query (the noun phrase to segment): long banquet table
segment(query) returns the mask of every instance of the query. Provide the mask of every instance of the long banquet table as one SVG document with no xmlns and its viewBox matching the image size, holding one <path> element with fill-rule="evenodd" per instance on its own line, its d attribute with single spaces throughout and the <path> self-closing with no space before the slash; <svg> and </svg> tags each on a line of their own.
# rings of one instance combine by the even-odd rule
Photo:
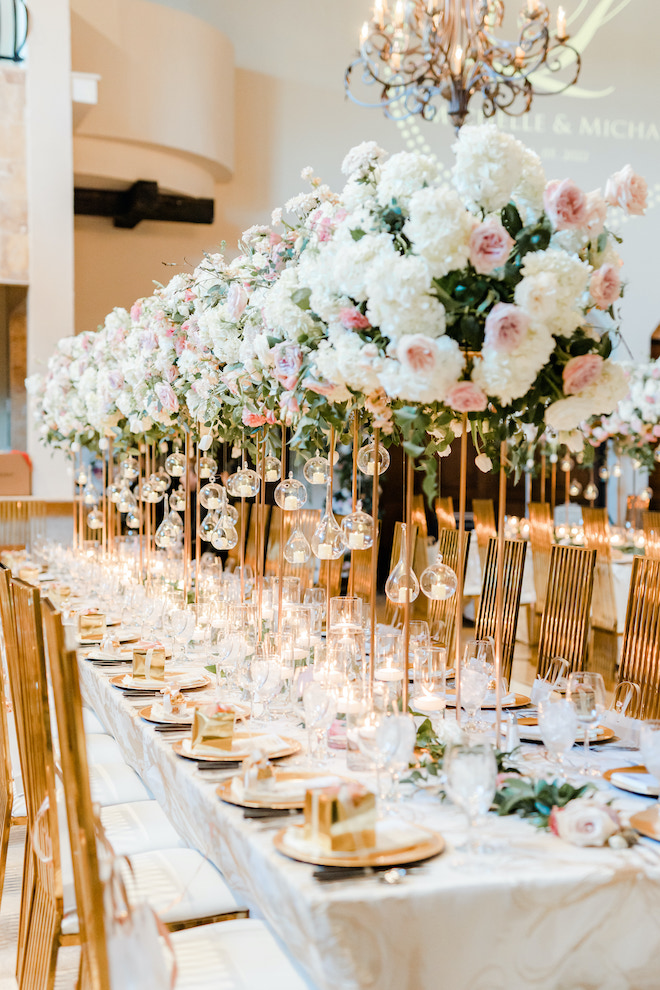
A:
<svg viewBox="0 0 660 990">
<path fill-rule="evenodd" d="M 79 662 L 84 696 L 119 743 L 128 763 L 139 773 L 185 839 L 209 857 L 256 916 L 264 916 L 306 974 L 311 987 L 326 990 L 524 990 L 650 990 L 660 985 L 660 854 L 650 841 L 630 850 L 578 849 L 516 818 L 488 817 L 487 836 L 498 848 L 482 871 L 466 871 L 457 866 L 453 845 L 465 837 L 464 816 L 454 808 L 423 792 L 410 801 L 418 821 L 441 832 L 447 841 L 447 851 L 393 887 L 372 878 L 321 885 L 312 876 L 314 867 L 290 860 L 275 850 L 272 839 L 281 823 L 244 819 L 242 809 L 221 802 L 216 793 L 219 775 L 198 772 L 196 764 L 173 754 L 171 736 L 159 734 L 137 715 L 145 700 L 131 700 L 109 683 L 109 674 L 81 658 Z M 613 749 L 598 754 L 604 768 L 638 763 L 638 755 Z M 650 801 L 619 792 L 605 784 L 619 809 L 638 810 Z M 331 772 L 346 773 L 344 754 L 337 754 Z M 274 724 L 273 731 L 300 734 L 288 724 Z"/>
</svg>

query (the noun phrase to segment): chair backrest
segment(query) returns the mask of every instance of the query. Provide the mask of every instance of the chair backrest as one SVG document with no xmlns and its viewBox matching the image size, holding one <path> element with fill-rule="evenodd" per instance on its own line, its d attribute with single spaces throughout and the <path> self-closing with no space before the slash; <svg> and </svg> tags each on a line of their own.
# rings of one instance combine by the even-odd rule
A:
<svg viewBox="0 0 660 990">
<path fill-rule="evenodd" d="M 473 499 L 472 503 L 474 526 L 480 558 L 482 574 L 485 568 L 485 563 L 489 540 L 497 535 L 495 520 L 494 504 L 492 499 Z"/>
<path fill-rule="evenodd" d="M 380 525 L 379 521 L 375 546 L 366 550 L 352 550 L 349 577 L 349 593 L 366 601 L 371 601 L 372 556 L 375 551 L 377 555 L 379 551 Z"/>
<path fill-rule="evenodd" d="M 257 574 L 259 549 L 263 561 L 265 557 L 266 546 L 265 545 L 265 536 L 268 531 L 271 509 L 271 505 L 264 505 L 262 509 L 263 521 L 264 541 L 259 548 L 258 543 L 258 536 L 257 527 L 258 511 L 256 503 L 251 508 L 245 556 L 245 561 L 246 565 L 251 566 L 255 574 Z"/>
<path fill-rule="evenodd" d="M 100 878 L 97 854 L 95 819 L 90 788 L 81 696 L 76 653 L 66 649 L 61 616 L 48 600 L 44 605 L 44 623 L 47 639 L 52 688 L 58 728 L 59 749 L 71 847 L 77 852 L 73 857 L 73 871 L 81 938 L 85 960 L 86 990 L 110 990 L 110 982 L 104 920 L 103 886 Z"/>
<path fill-rule="evenodd" d="M 401 553 L 401 548 L 403 528 L 403 522 L 397 521 L 395 525 L 390 559 L 389 574 L 393 571 L 397 564 Z M 388 625 L 401 626 L 403 622 L 404 606 L 394 604 L 387 599 L 386 606 L 385 623 Z M 410 537 L 412 541 L 412 545 L 408 547 L 409 558 L 413 563 L 413 569 L 414 571 L 415 552 L 417 540 L 417 526 L 413 522 Z"/>
<path fill-rule="evenodd" d="M 15 623 L 11 598 L 9 571 L 0 564 L 0 897 L 2 896 L 13 801 L 13 779 L 7 711 L 8 694 L 6 680 L 6 666 L 8 662 L 8 652 L 17 650 Z"/>
<path fill-rule="evenodd" d="M 518 540 L 504 540 L 503 582 L 502 672 L 503 676 L 510 680 L 516 636 L 527 545 L 526 541 Z M 477 640 L 496 636 L 497 601 L 497 538 L 491 538 L 488 547 L 475 633 Z"/>
<path fill-rule="evenodd" d="M 612 558 L 608 518 L 605 508 L 590 508 L 584 507 L 582 511 L 585 542 L 586 547 L 596 551 L 597 555 L 595 571 L 591 621 L 593 627 L 615 633 L 617 628 L 617 611 L 611 560 Z"/>
<path fill-rule="evenodd" d="M 297 522 L 309 543 L 321 517 L 321 510 L 303 509 L 296 512 L 285 512 L 278 506 L 273 506 L 271 511 L 266 557 L 265 574 L 272 576 L 277 575 L 279 571 L 279 557 L 282 520 L 284 520 L 284 542 L 288 540 Z M 316 564 L 316 558 L 312 554 L 305 564 L 293 564 L 283 559 L 283 576 L 298 576 L 301 580 L 301 591 L 312 586 Z"/>
<path fill-rule="evenodd" d="M 437 498 L 435 504 L 435 510 L 439 531 L 446 528 L 451 529 L 456 529 L 456 522 L 454 514 L 453 503 L 452 497 L 447 497 L 443 498 Z"/>
<path fill-rule="evenodd" d="M 0 549 L 18 549 L 32 544 L 37 537 L 41 536 L 45 533 L 46 519 L 46 502 L 32 497 L 26 497 L 0 496 Z"/>
<path fill-rule="evenodd" d="M 454 635 L 456 616 L 456 596 L 443 600 L 428 600 L 427 619 L 432 640 L 447 647 L 448 661 L 452 658 L 455 646 Z M 459 534 L 457 530 L 445 529 L 439 532 L 438 551 L 444 563 L 458 574 L 458 550 Z M 463 581 L 465 581 L 471 534 L 467 531 L 464 535 L 463 560 Z"/>
<path fill-rule="evenodd" d="M 551 509 L 549 503 L 537 503 L 531 502 L 529 506 L 529 516 L 530 524 L 529 535 L 532 554 L 533 571 L 536 599 L 536 613 L 542 613 L 545 606 L 547 588 L 550 565 L 550 559 L 554 533 Z"/>
<path fill-rule="evenodd" d="M 660 718 L 660 559 L 635 556 L 633 563 L 619 671 L 619 679 L 633 681 L 641 685 L 641 699 L 635 702 L 635 710 L 628 713 L 645 719 Z"/>
<path fill-rule="evenodd" d="M 537 674 L 544 677 L 554 657 L 560 656 L 567 661 L 571 672 L 584 669 L 587 654 L 589 631 L 589 618 L 592 599 L 596 551 L 585 548 L 554 545 L 551 550 L 550 567 L 545 605 L 542 616 L 539 637 Z"/>
<path fill-rule="evenodd" d="M 660 511 L 647 511 L 643 512 L 642 518 L 643 528 L 645 539 L 645 553 L 648 558 L 656 559 L 660 559 Z"/>
</svg>

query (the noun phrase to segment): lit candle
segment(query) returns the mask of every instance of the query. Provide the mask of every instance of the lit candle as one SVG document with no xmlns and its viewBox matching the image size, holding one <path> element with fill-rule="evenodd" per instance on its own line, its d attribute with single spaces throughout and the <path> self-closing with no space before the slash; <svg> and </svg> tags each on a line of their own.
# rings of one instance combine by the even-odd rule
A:
<svg viewBox="0 0 660 990">
<path fill-rule="evenodd" d="M 332 559 L 332 545 L 325 543 L 321 543 L 323 544 L 319 544 L 318 549 L 316 555 L 319 559 Z"/>
<path fill-rule="evenodd" d="M 568 37 L 567 32 L 566 14 L 563 6 L 559 6 L 557 16 L 557 35 L 560 40 L 564 40 Z"/>
<path fill-rule="evenodd" d="M 305 552 L 301 550 L 294 550 L 293 555 L 293 564 L 301 564 L 305 562 Z"/>
<path fill-rule="evenodd" d="M 451 70 L 453 75 L 457 76 L 462 74 L 463 50 L 461 46 L 457 45 L 453 51 L 451 57 Z"/>
<path fill-rule="evenodd" d="M 447 596 L 446 592 L 447 592 L 446 584 L 440 580 L 432 581 L 431 592 L 431 598 L 438 600 L 444 600 Z"/>
<path fill-rule="evenodd" d="M 212 496 L 207 499 L 207 508 L 212 509 L 216 509 L 220 507 L 220 500 L 216 497 Z"/>
<path fill-rule="evenodd" d="M 429 697 L 423 696 L 425 697 L 414 698 L 412 704 L 413 702 L 414 707 L 423 712 L 442 711 L 446 706 L 446 699 L 429 696 Z"/>
<path fill-rule="evenodd" d="M 361 533 L 350 533 L 349 535 L 348 544 L 350 549 L 364 549 L 365 539 L 364 535 Z"/>
<path fill-rule="evenodd" d="M 279 475 L 277 469 L 268 469 L 266 472 L 266 482 L 277 482 Z"/>
<path fill-rule="evenodd" d="M 360 47 L 368 40 L 369 34 L 369 26 L 367 21 L 365 21 L 362 26 L 360 33 Z"/>
<path fill-rule="evenodd" d="M 241 498 L 250 497 L 252 496 L 252 490 L 250 484 L 240 484 L 239 487 L 239 495 Z"/>
<path fill-rule="evenodd" d="M 299 508 L 297 496 L 293 495 L 286 495 L 284 501 L 284 510 L 295 510 Z"/>
<path fill-rule="evenodd" d="M 390 61 L 392 70 L 396 72 L 400 69 L 401 57 L 398 52 L 392 52 Z M 373 475 L 374 471 L 373 464 L 369 464 L 367 467 L 367 475 Z"/>
<path fill-rule="evenodd" d="M 399 596 L 398 599 L 399 603 L 405 603 L 409 598 L 410 594 L 410 590 L 406 588 L 402 588 L 399 592 Z"/>
<path fill-rule="evenodd" d="M 375 672 L 375 679 L 387 682 L 394 682 L 402 680 L 403 676 L 402 672 L 393 668 L 384 668 Z"/>
<path fill-rule="evenodd" d="M 314 471 L 312 475 L 312 483 L 318 485 L 326 483 L 326 479 L 325 474 L 321 471 Z"/>
<path fill-rule="evenodd" d="M 401 29 L 403 27 L 405 16 L 405 5 L 404 0 L 398 0 L 395 7 L 394 24 L 395 28 Z"/>
<path fill-rule="evenodd" d="M 374 9 L 374 19 L 380 30 L 384 30 L 385 4 L 385 0 L 375 0 Z"/>
</svg>

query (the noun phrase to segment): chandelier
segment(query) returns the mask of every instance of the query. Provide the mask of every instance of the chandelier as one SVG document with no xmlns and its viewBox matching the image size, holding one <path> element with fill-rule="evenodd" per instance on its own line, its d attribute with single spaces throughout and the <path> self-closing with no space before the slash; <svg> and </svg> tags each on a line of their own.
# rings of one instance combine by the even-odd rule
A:
<svg viewBox="0 0 660 990">
<path fill-rule="evenodd" d="M 580 69 L 580 54 L 569 44 L 565 11 L 559 6 L 556 33 L 550 33 L 550 13 L 542 0 L 524 0 L 517 22 L 517 38 L 511 42 L 496 36 L 504 21 L 504 0 L 396 0 L 392 17 L 388 11 L 387 0 L 375 0 L 372 19 L 363 24 L 360 36 L 359 54 L 345 72 L 345 87 L 352 100 L 362 106 L 383 108 L 388 117 L 399 119 L 417 114 L 430 121 L 437 114 L 436 95 L 448 100 L 448 113 L 457 131 L 463 125 L 471 98 L 478 93 L 481 97 L 484 116 L 491 117 L 499 110 L 509 115 L 522 115 L 530 109 L 533 97 L 541 92 L 562 92 L 576 82 Z M 371 101 L 359 97 L 354 90 L 360 86 L 377 86 L 379 97 Z M 545 88 L 535 89 L 532 80 L 536 73 L 542 88 L 545 76 L 556 76 Z"/>
</svg>

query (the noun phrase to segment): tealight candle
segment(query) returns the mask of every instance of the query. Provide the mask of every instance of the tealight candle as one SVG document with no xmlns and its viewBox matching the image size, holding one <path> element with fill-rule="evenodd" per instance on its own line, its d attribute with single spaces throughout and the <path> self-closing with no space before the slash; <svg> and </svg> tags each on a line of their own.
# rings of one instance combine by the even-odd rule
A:
<svg viewBox="0 0 660 990">
<path fill-rule="evenodd" d="M 279 476 L 277 470 L 273 469 L 266 470 L 265 480 L 268 482 L 274 482 L 278 481 Z"/>
<path fill-rule="evenodd" d="M 284 501 L 284 510 L 294 510 L 298 509 L 299 505 L 297 496 L 293 495 L 286 495 Z"/>
<path fill-rule="evenodd" d="M 439 711 L 444 709 L 446 706 L 446 702 L 444 698 L 428 697 L 413 698 L 413 705 L 419 710 L 425 712 Z"/>
<path fill-rule="evenodd" d="M 293 555 L 293 564 L 301 564 L 305 562 L 305 555 L 304 551 L 300 550 L 294 550 Z"/>
<path fill-rule="evenodd" d="M 324 473 L 319 471 L 315 471 L 312 475 L 312 483 L 316 485 L 320 485 L 325 483 L 325 477 Z"/>
<path fill-rule="evenodd" d="M 434 599 L 442 599 L 444 600 L 447 596 L 446 592 L 447 592 L 446 584 L 441 581 L 433 581 L 431 587 L 431 597 Z"/>
<path fill-rule="evenodd" d="M 348 544 L 350 549 L 364 549 L 365 539 L 364 534 L 360 533 L 350 533 L 349 535 Z"/>
<path fill-rule="evenodd" d="M 238 489 L 240 498 L 251 497 L 252 493 L 251 486 L 247 484 L 241 484 Z"/>
<path fill-rule="evenodd" d="M 332 559 L 332 545 L 325 543 L 319 544 L 316 556 L 320 559 Z"/>
<path fill-rule="evenodd" d="M 389 682 L 395 682 L 403 679 L 403 675 L 401 671 L 390 668 L 385 668 L 378 670 L 376 670 L 374 676 L 377 680 Z"/>
</svg>

